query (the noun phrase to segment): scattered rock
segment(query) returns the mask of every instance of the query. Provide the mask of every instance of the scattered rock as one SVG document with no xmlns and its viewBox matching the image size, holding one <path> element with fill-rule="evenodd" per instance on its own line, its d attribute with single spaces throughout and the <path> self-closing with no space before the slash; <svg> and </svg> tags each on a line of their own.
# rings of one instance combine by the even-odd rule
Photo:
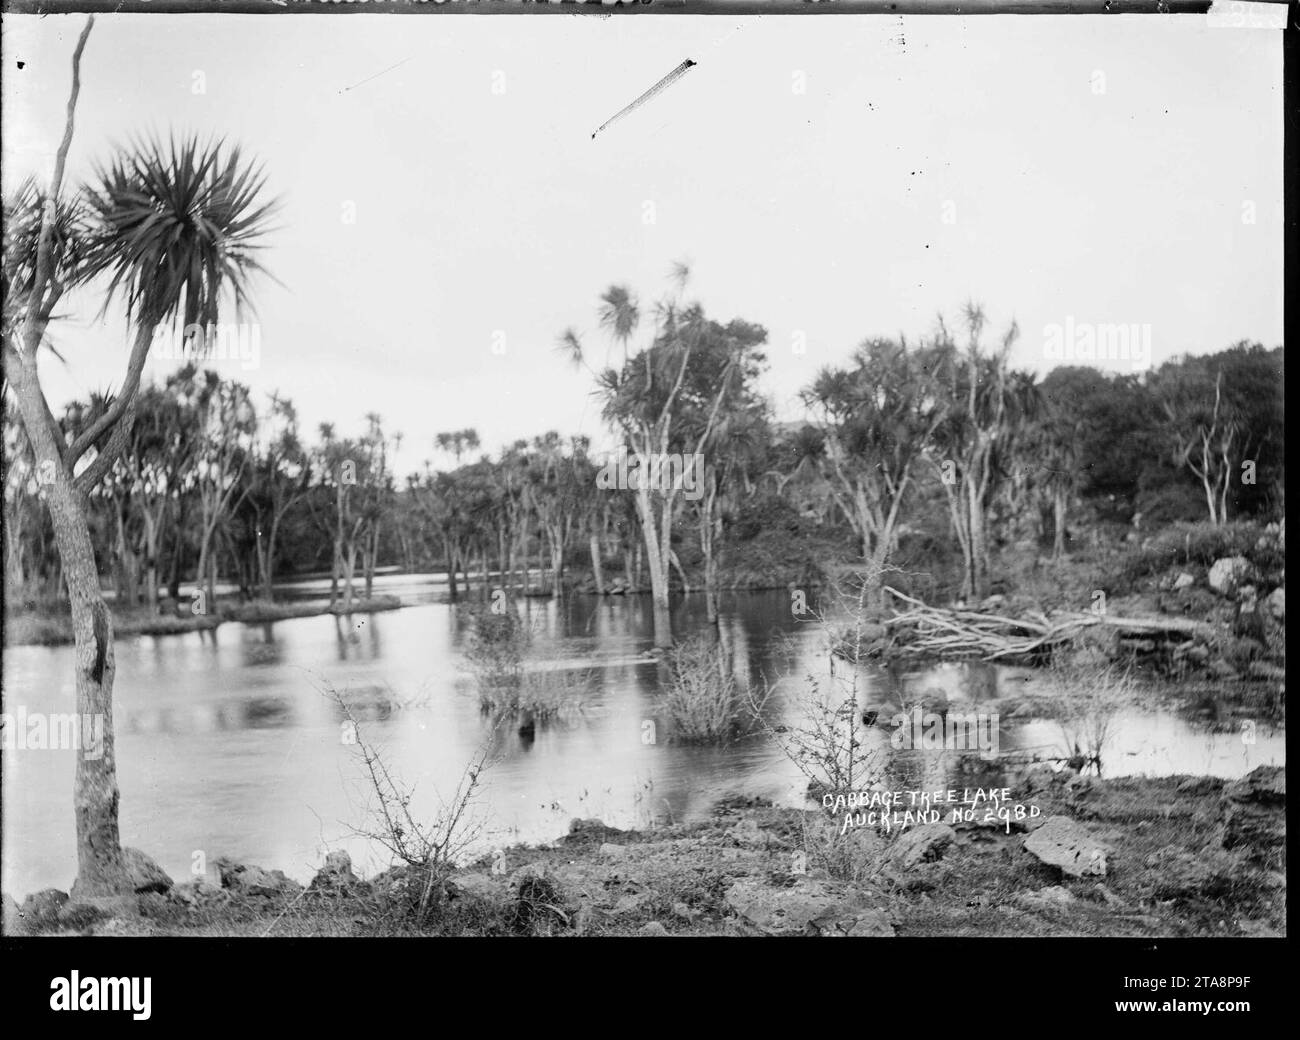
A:
<svg viewBox="0 0 1300 1040">
<path fill-rule="evenodd" d="M 886 917 L 876 909 L 866 906 L 860 893 L 828 881 L 805 876 L 798 878 L 791 887 L 772 887 L 751 879 L 739 879 L 727 892 L 726 901 L 745 925 L 765 935 L 844 935 L 860 929 L 856 934 L 893 934 L 893 928 Z"/>
<path fill-rule="evenodd" d="M 279 870 L 268 871 L 257 866 L 240 864 L 223 856 L 215 862 L 223 887 L 243 896 L 274 898 L 298 895 L 302 890 L 302 886 Z"/>
<path fill-rule="evenodd" d="M 1229 596 L 1233 594 L 1249 572 L 1250 566 L 1246 557 L 1235 556 L 1217 559 L 1209 570 L 1208 583 L 1212 590 L 1222 595 Z"/>
<path fill-rule="evenodd" d="M 599 854 L 607 859 L 624 860 L 627 858 L 627 850 L 625 846 L 609 843 L 601 843 L 599 850 Z"/>
<path fill-rule="evenodd" d="M 1279 766 L 1259 766 L 1249 774 L 1225 787 L 1220 800 L 1221 819 L 1223 824 L 1223 848 L 1245 848 L 1252 860 L 1268 860 L 1284 852 L 1286 836 L 1286 802 L 1285 769 Z"/>
<path fill-rule="evenodd" d="M 902 870 L 909 870 L 921 862 L 939 860 L 955 839 L 957 834 L 952 827 L 945 823 L 931 823 L 904 830 L 892 845 L 887 857 L 890 865 Z"/>
<path fill-rule="evenodd" d="M 136 893 L 165 893 L 174 887 L 174 882 L 153 859 L 139 849 L 128 847 L 122 849 L 124 865 L 131 879 Z"/>
<path fill-rule="evenodd" d="M 174 886 L 168 893 L 169 899 L 192 909 L 202 903 L 226 900 L 230 899 L 230 893 L 217 885 L 213 885 L 204 877 L 200 877 Z"/>
<path fill-rule="evenodd" d="M 1024 848 L 1045 864 L 1057 867 L 1072 877 L 1105 876 L 1107 872 L 1107 857 L 1114 852 L 1111 847 L 1095 838 L 1085 826 L 1066 816 L 1053 816 L 1026 838 Z"/>
<path fill-rule="evenodd" d="M 335 850 L 327 854 L 322 870 L 350 880 L 354 877 L 350 855 L 345 850 Z"/>
<path fill-rule="evenodd" d="M 323 866 L 315 875 L 309 886 L 309 890 L 317 894 L 350 895 L 372 887 L 370 883 L 360 880 L 353 872 L 350 855 L 346 851 L 336 850 L 327 855 Z"/>
<path fill-rule="evenodd" d="M 445 882 L 445 890 L 450 906 L 460 910 L 489 915 L 493 915 L 504 908 L 509 900 L 509 894 L 505 886 L 484 874 L 465 871 L 453 873 Z"/>
</svg>

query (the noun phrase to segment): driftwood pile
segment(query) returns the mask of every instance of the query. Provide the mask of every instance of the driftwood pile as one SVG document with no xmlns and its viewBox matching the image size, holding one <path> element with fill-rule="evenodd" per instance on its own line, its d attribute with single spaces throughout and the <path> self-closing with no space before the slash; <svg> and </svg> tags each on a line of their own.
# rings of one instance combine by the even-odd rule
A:
<svg viewBox="0 0 1300 1040">
<path fill-rule="evenodd" d="M 934 657 L 978 657 L 988 661 L 1033 657 L 1049 652 L 1055 647 L 1074 643 L 1085 631 L 1098 625 L 1115 629 L 1118 636 L 1144 638 L 1178 636 L 1188 639 L 1209 634 L 1213 629 L 1207 624 L 1185 619 L 1124 618 L 1102 613 L 1081 612 L 1075 613 L 1058 612 L 1050 616 L 1032 611 L 1016 619 L 982 611 L 933 607 L 888 587 L 884 590 L 905 606 L 882 623 L 895 637 L 898 650 L 907 655 Z"/>
</svg>

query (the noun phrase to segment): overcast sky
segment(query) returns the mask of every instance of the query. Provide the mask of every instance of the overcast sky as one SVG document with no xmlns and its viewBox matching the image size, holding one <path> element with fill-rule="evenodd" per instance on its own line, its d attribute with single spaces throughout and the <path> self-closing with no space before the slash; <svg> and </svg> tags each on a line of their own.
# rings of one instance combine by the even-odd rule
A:
<svg viewBox="0 0 1300 1040">
<path fill-rule="evenodd" d="M 628 282 L 648 304 L 665 292 L 673 260 L 691 261 L 691 294 L 717 319 L 743 318 L 769 329 L 767 390 L 783 418 L 798 417 L 797 394 L 820 366 L 841 360 L 868 335 L 924 334 L 969 298 L 984 302 L 996 330 L 1015 317 L 1022 331 L 1015 362 L 1045 372 L 1045 329 L 1055 322 L 1149 324 L 1154 360 L 1221 349 L 1243 339 L 1282 343 L 1282 105 L 1280 32 L 1207 28 L 1203 16 L 888 18 L 225 16 L 98 16 L 85 55 L 70 176 L 83 179 L 115 143 L 149 130 L 227 134 L 262 159 L 284 206 L 266 261 L 283 286 L 259 282 L 260 366 L 218 365 L 262 394 L 281 389 L 296 401 L 307 432 L 326 420 L 350 436 L 373 410 L 404 435 L 402 469 L 419 467 L 437 431 L 475 426 L 489 448 L 550 429 L 604 438 L 588 375 L 568 369 L 553 344 L 570 324 L 603 356 L 596 297 L 612 282 Z M 11 16 L 3 19 L 5 189 L 32 172 L 47 179 L 63 124 L 72 48 L 84 17 Z M 98 298 L 78 296 L 54 334 L 69 367 L 47 356 L 43 372 L 53 404 L 117 383 L 125 362 L 128 336 L 118 307 L 97 321 Z M 688 57 L 699 64 L 659 96 L 592 139 L 593 130 Z M 149 368 L 159 376 L 179 363 L 155 358 Z"/>
</svg>

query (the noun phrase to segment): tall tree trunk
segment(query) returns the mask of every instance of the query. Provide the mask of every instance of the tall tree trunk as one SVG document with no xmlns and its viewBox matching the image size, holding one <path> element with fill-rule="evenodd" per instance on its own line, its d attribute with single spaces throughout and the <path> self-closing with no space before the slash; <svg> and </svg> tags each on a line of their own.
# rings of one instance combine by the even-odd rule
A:
<svg viewBox="0 0 1300 1040">
<path fill-rule="evenodd" d="M 458 598 L 457 569 L 457 559 L 454 551 L 448 541 L 444 539 L 444 551 L 447 562 L 447 570 L 449 582 L 449 591 L 451 603 L 457 602 Z"/>
<path fill-rule="evenodd" d="M 552 541 L 551 557 L 552 555 L 553 577 L 552 588 L 553 594 L 557 599 L 561 597 L 563 593 L 564 548 L 562 540 L 557 543 Z"/>
<path fill-rule="evenodd" d="M 596 590 L 597 594 L 603 596 L 606 592 L 603 570 L 599 535 L 594 532 L 590 534 L 589 548 Z"/>
<path fill-rule="evenodd" d="M 263 595 L 267 602 L 273 602 L 274 598 L 273 585 L 274 581 L 275 553 L 279 526 L 281 518 L 278 514 L 273 516 L 266 544 L 266 563 L 263 582 Z"/>
<path fill-rule="evenodd" d="M 641 489 L 636 499 L 648 561 L 653 605 L 653 619 L 654 641 L 656 648 L 665 649 L 673 647 L 669 593 L 668 566 L 664 547 L 660 545 L 651 501 L 647 490 Z"/>
<path fill-rule="evenodd" d="M 1065 488 L 1057 488 L 1053 497 L 1053 558 L 1058 559 L 1065 555 L 1065 546 L 1067 503 Z"/>
<path fill-rule="evenodd" d="M 73 900 L 129 897 L 133 887 L 123 863 L 118 822 L 119 792 L 116 775 L 112 699 L 115 665 L 112 618 L 101 593 L 85 503 L 62 464 L 60 450 L 47 423 L 45 399 L 36 376 L 34 353 L 41 339 L 26 335 L 28 354 L 8 372 L 38 465 L 45 463 L 54 468 L 55 480 L 44 490 L 70 600 L 75 648 L 75 683 L 80 734 L 73 793 L 77 840 L 78 874 L 72 889 Z"/>
<path fill-rule="evenodd" d="M 143 515 L 145 527 L 145 549 L 146 553 L 145 570 L 145 601 L 150 614 L 156 615 L 158 611 L 158 590 L 160 577 L 158 566 L 159 536 L 159 523 L 147 507 Z"/>
</svg>

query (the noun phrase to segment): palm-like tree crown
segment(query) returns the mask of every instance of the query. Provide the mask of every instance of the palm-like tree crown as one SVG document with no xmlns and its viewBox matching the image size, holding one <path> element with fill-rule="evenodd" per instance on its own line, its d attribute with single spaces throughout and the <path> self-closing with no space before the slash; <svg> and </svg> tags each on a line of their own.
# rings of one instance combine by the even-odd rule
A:
<svg viewBox="0 0 1300 1040">
<path fill-rule="evenodd" d="M 201 143 L 192 135 L 182 140 L 145 141 L 98 172 L 98 185 L 89 193 L 89 204 L 100 226 L 87 260 L 92 271 L 110 276 L 108 298 L 121 291 L 126 299 L 128 315 L 144 326 L 181 317 L 185 325 L 214 323 L 222 291 L 230 291 L 238 313 L 248 305 L 249 275 L 265 271 L 256 258 L 277 203 L 259 201 L 266 178 L 254 164 L 243 162 L 239 148 L 219 141 Z"/>
</svg>

